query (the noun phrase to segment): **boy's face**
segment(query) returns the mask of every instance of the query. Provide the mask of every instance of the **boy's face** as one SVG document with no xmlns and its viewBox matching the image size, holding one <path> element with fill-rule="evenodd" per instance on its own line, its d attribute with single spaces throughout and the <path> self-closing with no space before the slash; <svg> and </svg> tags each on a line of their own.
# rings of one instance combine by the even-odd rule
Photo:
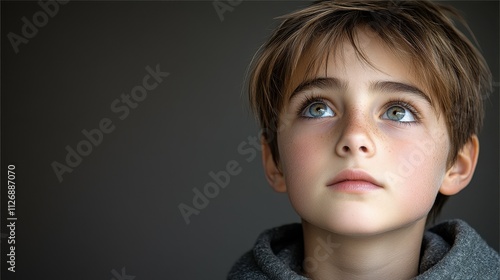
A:
<svg viewBox="0 0 500 280">
<path fill-rule="evenodd" d="M 358 235 L 374 234 L 403 227 L 425 219 L 430 210 L 447 174 L 446 162 L 450 145 L 443 114 L 430 104 L 426 88 L 410 72 L 410 62 L 396 58 L 379 39 L 361 31 L 359 37 L 362 50 L 374 67 L 369 66 L 358 57 L 350 44 L 345 44 L 342 58 L 332 53 L 326 67 L 322 67 L 316 76 L 318 80 L 308 83 L 294 79 L 299 88 L 286 102 L 280 116 L 280 127 L 278 131 L 278 146 L 280 153 L 280 167 L 284 183 L 274 186 L 276 190 L 288 192 L 292 205 L 304 221 L 329 231 L 341 234 Z"/>
</svg>

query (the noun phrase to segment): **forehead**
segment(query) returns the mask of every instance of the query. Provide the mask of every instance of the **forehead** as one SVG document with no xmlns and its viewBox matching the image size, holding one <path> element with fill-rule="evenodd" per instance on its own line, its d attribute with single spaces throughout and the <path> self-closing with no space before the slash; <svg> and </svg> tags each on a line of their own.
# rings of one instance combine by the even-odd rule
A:
<svg viewBox="0 0 500 280">
<path fill-rule="evenodd" d="M 383 41 L 381 38 L 368 28 L 357 28 L 353 38 L 339 36 L 334 39 L 329 38 L 327 33 L 317 37 L 313 43 L 312 41 L 301 55 L 297 63 L 287 81 L 285 81 L 284 96 L 283 94 L 285 104 L 296 90 L 306 84 L 318 78 L 326 77 L 333 73 L 342 73 L 343 69 L 347 66 L 346 61 L 349 57 L 354 57 L 360 61 L 364 65 L 366 69 L 375 70 L 382 72 L 386 71 L 398 73 L 404 71 L 407 79 L 420 88 L 432 105 L 436 97 L 432 93 L 433 91 L 426 81 L 423 68 L 418 66 L 420 63 L 416 58 L 411 56 L 408 51 L 400 48 L 396 48 L 393 44 Z M 349 76 L 349 73 L 343 75 Z"/>
</svg>

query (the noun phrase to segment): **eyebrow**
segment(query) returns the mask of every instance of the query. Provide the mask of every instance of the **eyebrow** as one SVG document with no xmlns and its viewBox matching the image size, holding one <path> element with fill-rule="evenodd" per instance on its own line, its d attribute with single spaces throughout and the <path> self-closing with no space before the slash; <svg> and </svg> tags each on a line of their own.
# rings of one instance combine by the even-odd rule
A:
<svg viewBox="0 0 500 280">
<path fill-rule="evenodd" d="M 408 93 L 416 95 L 422 98 L 432 105 L 431 98 L 421 90 L 415 86 L 399 82 L 391 81 L 376 81 L 371 84 L 369 88 L 370 92 L 399 93 Z M 346 90 L 348 87 L 346 82 L 336 78 L 332 77 L 322 77 L 309 80 L 303 82 L 294 90 L 290 96 L 290 100 L 297 94 L 301 92 L 315 88 L 320 89 Z"/>
<path fill-rule="evenodd" d="M 370 91 L 374 91 L 388 93 L 400 93 L 404 92 L 416 95 L 422 98 L 427 101 L 431 106 L 432 104 L 430 97 L 421 90 L 415 86 L 399 82 L 389 81 L 378 81 L 370 84 Z"/>
<path fill-rule="evenodd" d="M 347 88 L 347 83 L 344 82 L 339 79 L 331 77 L 324 77 L 320 78 L 317 78 L 310 80 L 305 81 L 300 84 L 292 93 L 290 96 L 290 100 L 291 99 L 297 94 L 301 92 L 315 88 L 322 89 L 329 89 L 346 90 Z"/>
</svg>

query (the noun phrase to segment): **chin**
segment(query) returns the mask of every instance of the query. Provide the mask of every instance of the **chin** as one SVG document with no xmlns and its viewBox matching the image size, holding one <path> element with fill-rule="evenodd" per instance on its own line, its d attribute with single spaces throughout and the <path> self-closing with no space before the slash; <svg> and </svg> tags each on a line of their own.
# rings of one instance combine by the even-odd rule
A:
<svg viewBox="0 0 500 280">
<path fill-rule="evenodd" d="M 329 231 L 333 233 L 346 236 L 363 237 L 377 235 L 384 232 L 388 229 L 371 221 L 370 222 L 362 221 L 349 221 L 351 222 L 337 223 L 331 226 Z"/>
<path fill-rule="evenodd" d="M 377 235 L 394 229 L 394 225 L 390 225 L 385 221 L 372 215 L 362 215 L 359 213 L 351 213 L 347 215 L 324 217 L 315 223 L 318 227 L 335 234 L 350 236 L 358 236 L 360 237 Z"/>
</svg>

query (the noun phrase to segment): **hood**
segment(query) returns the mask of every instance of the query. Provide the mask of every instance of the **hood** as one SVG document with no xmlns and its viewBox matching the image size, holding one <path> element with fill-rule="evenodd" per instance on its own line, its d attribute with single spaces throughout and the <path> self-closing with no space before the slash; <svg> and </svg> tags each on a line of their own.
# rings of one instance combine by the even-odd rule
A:
<svg viewBox="0 0 500 280">
<path fill-rule="evenodd" d="M 425 232 L 421 250 L 419 273 L 415 280 L 439 279 L 486 279 L 499 279 L 500 273 L 500 259 L 498 253 L 486 244 L 476 231 L 465 222 L 461 220 L 450 220 L 435 226 Z M 235 280 L 251 279 L 302 280 L 308 279 L 300 274 L 304 257 L 302 228 L 300 224 L 290 224 L 264 231 L 258 238 L 253 249 L 242 256 L 234 265 L 228 275 L 228 279 Z"/>
</svg>

